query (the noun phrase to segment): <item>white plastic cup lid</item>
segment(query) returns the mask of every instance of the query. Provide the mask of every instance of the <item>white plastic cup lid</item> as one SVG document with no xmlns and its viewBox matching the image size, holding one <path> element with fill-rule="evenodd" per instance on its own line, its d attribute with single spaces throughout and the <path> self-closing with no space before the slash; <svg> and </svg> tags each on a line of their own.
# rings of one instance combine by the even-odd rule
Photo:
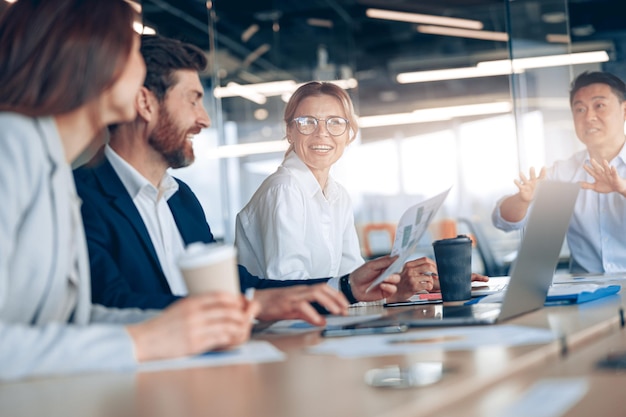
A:
<svg viewBox="0 0 626 417">
<path fill-rule="evenodd" d="M 206 244 L 201 242 L 196 242 L 187 246 L 184 253 L 179 257 L 178 264 L 181 269 L 197 268 L 203 266 L 221 262 L 228 259 L 232 259 L 236 257 L 236 249 L 234 246 L 217 243 Z"/>
</svg>

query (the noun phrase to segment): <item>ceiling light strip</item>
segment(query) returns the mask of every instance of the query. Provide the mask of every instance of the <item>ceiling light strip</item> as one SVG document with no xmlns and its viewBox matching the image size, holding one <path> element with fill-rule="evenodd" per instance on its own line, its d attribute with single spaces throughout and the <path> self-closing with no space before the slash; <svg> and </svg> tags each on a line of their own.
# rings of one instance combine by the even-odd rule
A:
<svg viewBox="0 0 626 417">
<path fill-rule="evenodd" d="M 210 152 L 208 156 L 212 159 L 241 157 L 258 154 L 280 152 L 284 152 L 288 147 L 288 142 L 285 140 L 281 140 L 277 141 L 269 141 L 229 145 L 220 146 Z"/>
<path fill-rule="evenodd" d="M 418 23 L 438 25 L 462 28 L 480 30 L 484 27 L 481 21 L 465 19 L 413 13 L 401 12 L 371 8 L 366 10 L 366 16 L 371 18 L 387 20 L 400 21 L 412 23 Z"/>
<path fill-rule="evenodd" d="M 512 73 L 521 73 L 528 69 L 605 62 L 609 61 L 609 57 L 607 51 L 593 51 L 586 52 L 535 57 L 506 60 L 486 61 L 480 62 L 474 67 L 469 67 L 437 70 L 410 72 L 401 73 L 396 76 L 397 83 L 403 84 L 458 79 L 505 75 L 509 75 Z"/>
<path fill-rule="evenodd" d="M 260 105 L 265 104 L 267 100 L 265 96 L 234 82 L 229 82 L 226 87 L 236 95 L 244 98 L 254 102 Z"/>
<path fill-rule="evenodd" d="M 507 75 L 511 73 L 511 68 L 509 64 L 508 68 L 499 66 L 495 67 L 469 67 L 448 69 L 438 70 L 401 73 L 396 76 L 397 83 L 403 84 L 425 82 L 445 80 L 459 79 L 483 77 L 492 76 Z"/>
<path fill-rule="evenodd" d="M 258 100 L 259 96 L 265 97 L 281 95 L 281 96 L 286 94 L 290 95 L 302 84 L 298 84 L 293 80 L 281 81 L 241 85 L 233 82 L 228 83 L 226 87 L 218 87 L 213 90 L 213 93 L 216 98 L 232 97 L 239 96 L 250 99 L 242 95 L 243 92 L 254 95 Z M 345 89 L 350 89 L 358 87 L 358 81 L 354 78 L 348 78 L 350 79 L 330 80 L 329 82 L 336 84 Z"/>
<path fill-rule="evenodd" d="M 566 54 L 552 55 L 535 57 L 521 58 L 510 60 L 486 61 L 478 63 L 476 67 L 483 68 L 502 68 L 506 67 L 518 70 L 534 69 L 539 68 L 561 66 L 582 64 L 593 63 L 606 62 L 610 59 L 607 52 L 603 50 L 601 51 L 595 51 Z"/>
<path fill-rule="evenodd" d="M 500 102 L 475 104 L 416 110 L 410 113 L 402 113 L 359 117 L 359 126 L 362 128 L 367 128 L 407 124 L 411 124 L 432 122 L 449 120 L 460 117 L 478 116 L 495 114 L 508 113 L 512 111 L 512 103 L 508 102 Z"/>
<path fill-rule="evenodd" d="M 438 26 L 426 25 L 418 25 L 416 30 L 420 33 L 469 38 L 476 39 L 507 42 L 509 39 L 509 35 L 504 32 L 482 31 Z"/>
</svg>

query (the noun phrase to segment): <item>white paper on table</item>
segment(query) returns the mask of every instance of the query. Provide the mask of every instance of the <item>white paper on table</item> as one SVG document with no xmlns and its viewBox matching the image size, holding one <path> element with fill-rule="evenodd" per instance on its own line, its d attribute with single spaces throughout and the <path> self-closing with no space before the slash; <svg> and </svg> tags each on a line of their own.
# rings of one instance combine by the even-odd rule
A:
<svg viewBox="0 0 626 417">
<path fill-rule="evenodd" d="M 303 320 L 282 320 L 273 324 L 262 332 L 289 334 L 296 334 L 314 330 L 320 330 L 324 327 L 317 327 Z M 325 316 L 326 320 L 326 327 L 334 327 L 347 326 L 380 318 L 383 314 L 371 314 L 369 315 L 353 315 L 343 316 L 331 315 Z"/>
<path fill-rule="evenodd" d="M 390 335 L 357 336 L 329 339 L 308 349 L 310 352 L 320 354 L 332 354 L 340 357 L 351 358 L 373 356 L 384 356 L 436 350 L 472 350 L 483 347 L 492 346 L 502 346 L 506 347 L 550 343 L 556 339 L 551 330 L 513 325 L 499 325 L 479 327 L 472 326 L 427 330 Z"/>
<path fill-rule="evenodd" d="M 139 365 L 138 371 L 157 371 L 195 367 L 216 366 L 220 366 L 245 363 L 258 363 L 282 361 L 286 358 L 285 354 L 270 343 L 266 341 L 249 341 L 243 345 L 231 350 L 221 351 L 212 351 L 199 355 L 174 359 L 163 360 L 146 362 Z"/>
<path fill-rule="evenodd" d="M 374 288 L 385 280 L 389 275 L 401 272 L 404 265 L 416 252 L 419 241 L 439 208 L 447 196 L 451 187 L 432 198 L 410 207 L 403 214 L 397 226 L 394 243 L 391 252 L 392 256 L 399 255 L 398 259 L 387 268 L 366 290 L 366 292 Z"/>
<path fill-rule="evenodd" d="M 589 389 L 589 381 L 584 378 L 548 378 L 537 381 L 519 400 L 505 407 L 498 415 L 504 417 L 524 417 L 528 416 L 541 417 L 559 417 L 565 415 L 567 411 L 583 398 Z"/>
</svg>

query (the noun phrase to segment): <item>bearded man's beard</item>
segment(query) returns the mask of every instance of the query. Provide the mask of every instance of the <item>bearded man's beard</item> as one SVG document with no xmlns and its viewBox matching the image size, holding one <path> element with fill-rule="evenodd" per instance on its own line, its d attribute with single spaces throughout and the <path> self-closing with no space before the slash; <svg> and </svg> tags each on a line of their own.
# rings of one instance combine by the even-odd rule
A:
<svg viewBox="0 0 626 417">
<path fill-rule="evenodd" d="M 148 138 L 148 142 L 156 151 L 160 153 L 167 163 L 170 168 L 180 168 L 188 166 L 194 161 L 195 157 L 193 150 L 186 138 L 188 133 L 178 128 L 164 107 L 161 107 L 159 114 L 159 123 Z"/>
</svg>

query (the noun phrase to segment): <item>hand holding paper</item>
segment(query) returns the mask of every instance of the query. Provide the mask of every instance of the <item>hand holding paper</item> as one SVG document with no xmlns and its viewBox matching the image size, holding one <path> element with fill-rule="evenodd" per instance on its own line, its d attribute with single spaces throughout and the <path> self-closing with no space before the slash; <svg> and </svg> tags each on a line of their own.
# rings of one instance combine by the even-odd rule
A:
<svg viewBox="0 0 626 417">
<path fill-rule="evenodd" d="M 398 258 L 370 285 L 366 291 L 368 292 L 386 279 L 389 275 L 401 272 L 404 265 L 410 258 L 416 254 L 419 241 L 450 191 L 450 187 L 447 190 L 423 202 L 413 206 L 406 210 L 402 216 L 398 224 L 394 244 L 391 253 L 392 256 L 398 255 Z"/>
<path fill-rule="evenodd" d="M 382 271 L 386 270 L 396 259 L 390 256 L 385 256 L 368 262 L 358 268 L 350 274 L 350 281 L 353 294 L 358 301 L 375 301 L 390 297 L 395 294 L 397 290 L 397 286 L 400 281 L 400 276 L 391 274 L 382 281 L 371 291 L 369 290 L 373 281 L 377 280 Z"/>
</svg>

